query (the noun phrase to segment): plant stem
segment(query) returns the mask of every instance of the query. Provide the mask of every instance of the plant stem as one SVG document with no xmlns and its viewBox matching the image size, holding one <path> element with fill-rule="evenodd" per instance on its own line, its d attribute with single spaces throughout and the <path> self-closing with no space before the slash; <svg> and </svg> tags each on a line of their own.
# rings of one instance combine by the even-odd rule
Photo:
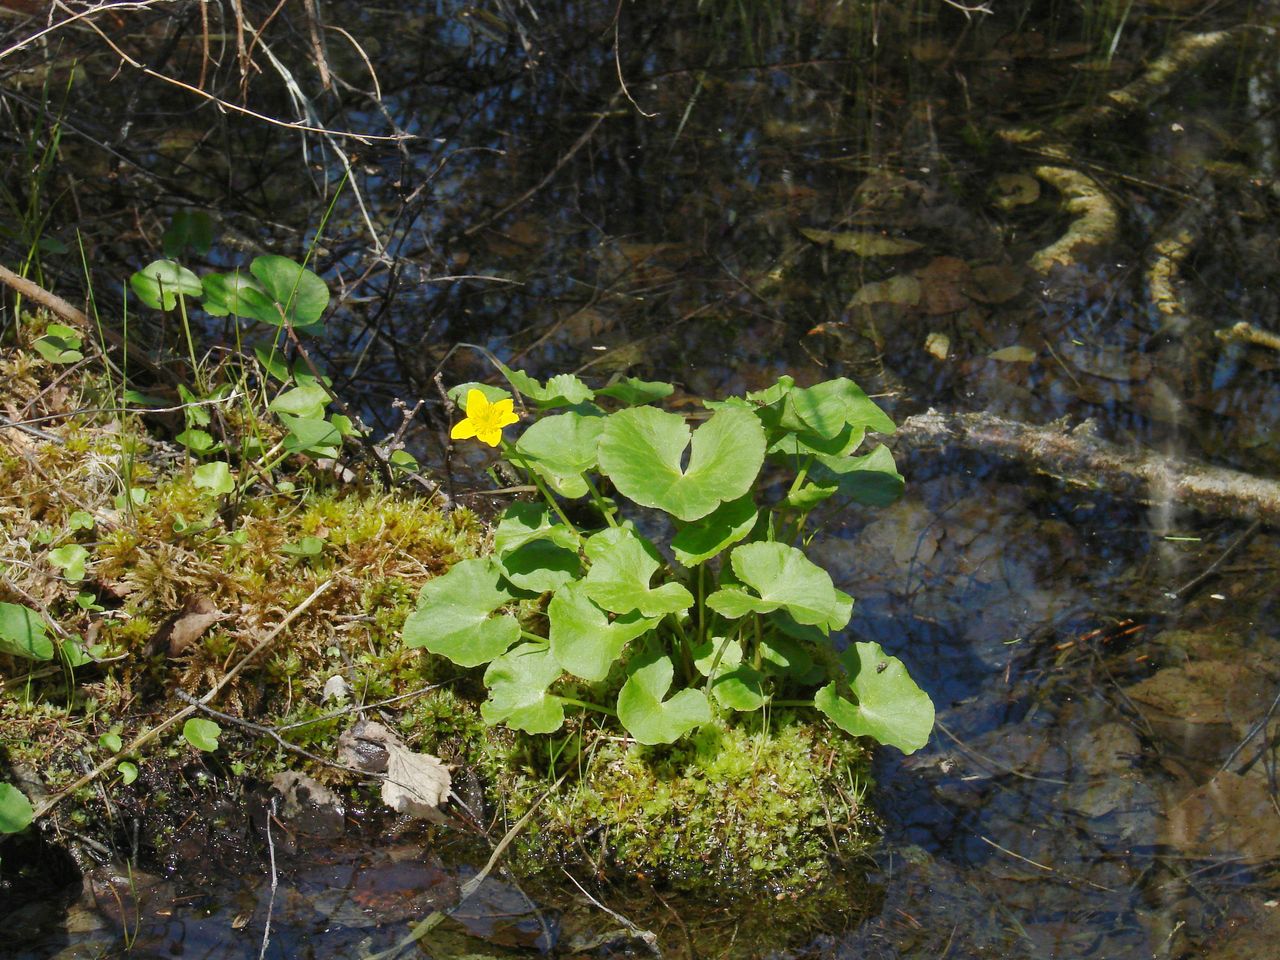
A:
<svg viewBox="0 0 1280 960">
<path fill-rule="evenodd" d="M 565 704 L 599 712 L 613 717 L 617 716 L 616 710 L 612 708 L 568 697 L 560 696 L 559 699 Z"/>
<path fill-rule="evenodd" d="M 564 524 L 581 537 L 581 533 L 564 512 L 538 473 L 530 467 L 527 461 L 517 453 L 510 443 L 503 439 L 501 443 L 501 448 L 507 459 L 523 468 L 550 507 Z"/>
<path fill-rule="evenodd" d="M 591 479 L 589 475 L 584 472 L 581 476 L 587 485 L 591 494 L 592 499 L 595 505 L 604 517 L 608 526 L 616 528 L 618 525 L 613 515 L 613 511 L 606 503 L 595 484 Z"/>
<path fill-rule="evenodd" d="M 695 674 L 691 646 L 683 628 L 679 621 L 679 613 L 672 613 L 671 620 L 680 641 L 681 660 L 686 684 L 692 684 Z"/>
<path fill-rule="evenodd" d="M 536 642 L 540 644 L 547 644 L 547 639 L 546 638 L 522 629 L 520 632 L 520 636 L 525 639 Z"/>
</svg>

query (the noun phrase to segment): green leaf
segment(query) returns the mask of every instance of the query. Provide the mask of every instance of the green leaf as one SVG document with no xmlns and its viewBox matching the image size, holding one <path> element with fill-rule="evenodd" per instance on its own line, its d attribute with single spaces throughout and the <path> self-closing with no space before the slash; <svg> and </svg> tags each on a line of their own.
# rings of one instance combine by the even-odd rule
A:
<svg viewBox="0 0 1280 960">
<path fill-rule="evenodd" d="M 273 412 L 311 419 L 323 419 L 326 406 L 330 401 L 330 395 L 324 387 L 317 385 L 310 385 L 303 387 L 297 387 L 280 394 L 268 405 L 268 409 Z"/>
<path fill-rule="evenodd" d="M 200 402 L 200 398 L 184 385 L 178 384 L 177 389 L 183 405 L 184 418 L 187 425 L 206 426 L 211 423 L 211 415 L 206 406 Z"/>
<path fill-rule="evenodd" d="M 559 588 L 553 596 L 548 607 L 550 649 L 559 664 L 570 673 L 590 681 L 603 680 L 628 643 L 653 629 L 661 618 L 649 618 L 635 612 L 612 618 L 588 597 L 584 582 L 574 581 Z"/>
<path fill-rule="evenodd" d="M 846 595 L 835 589 L 828 573 L 808 559 L 802 551 L 785 544 L 771 542 L 748 543 L 737 547 L 730 556 L 732 571 L 741 583 L 756 590 L 759 596 L 753 596 L 738 586 L 725 586 L 710 595 L 705 603 L 726 618 L 737 619 L 751 612 L 764 613 L 785 609 L 798 623 L 815 625 L 826 631 L 842 629 L 849 621 L 852 603 Z"/>
<path fill-rule="evenodd" d="M 722 504 L 710 514 L 689 524 L 682 525 L 670 543 L 676 559 L 686 567 L 693 567 L 720 553 L 724 549 L 748 536 L 756 524 L 758 512 L 752 497 L 748 496 Z"/>
<path fill-rule="evenodd" d="M 547 409 L 566 406 L 572 406 L 592 400 L 595 393 L 582 381 L 573 374 L 560 374 L 549 379 L 545 385 L 522 371 L 515 370 L 499 362 L 497 366 L 514 389 L 532 401 L 541 409 Z"/>
<path fill-rule="evenodd" d="M 830 683 L 816 692 L 814 706 L 830 718 L 842 729 L 854 736 L 869 736 L 884 744 L 896 747 L 906 754 L 913 753 L 927 743 L 934 724 L 934 706 L 929 696 L 916 685 L 899 659 L 886 655 L 878 643 L 858 642 L 840 656 L 840 662 L 848 676 L 844 680 Z"/>
<path fill-rule="evenodd" d="M 628 406 L 633 406 L 651 403 L 665 398 L 675 392 L 672 384 L 665 382 L 646 381 L 630 377 L 623 377 L 596 391 L 596 395 L 613 398 Z"/>
<path fill-rule="evenodd" d="M 68 581 L 77 582 L 84 579 L 85 573 L 85 565 L 90 556 L 89 551 L 84 547 L 78 544 L 68 544 L 48 552 L 48 558 L 52 565 L 63 571 L 64 575 Z"/>
<path fill-rule="evenodd" d="M 315 536 L 304 536 L 295 543 L 284 544 L 280 548 L 281 553 L 302 558 L 316 557 L 322 554 L 325 544 L 324 538 Z"/>
<path fill-rule="evenodd" d="M 616 614 L 625 614 L 636 610 L 644 617 L 658 617 L 687 610 L 693 603 L 693 596 L 682 584 L 668 582 L 654 588 L 649 583 L 661 564 L 661 558 L 652 543 L 627 527 L 605 529 L 588 539 L 584 549 L 592 565 L 583 583 L 588 596 L 603 609 Z"/>
<path fill-rule="evenodd" d="M 430 652 L 444 656 L 460 666 L 470 667 L 491 661 L 505 652 L 519 637 L 520 627 L 516 618 L 508 614 L 494 616 L 494 612 L 516 598 L 502 584 L 502 572 L 495 560 L 487 558 L 466 560 L 456 564 L 445 574 L 427 582 L 420 590 L 416 608 L 407 618 L 403 633 L 404 642 L 410 647 L 424 647 Z"/>
<path fill-rule="evenodd" d="M 27 797 L 13 785 L 6 783 L 0 783 L 0 834 L 11 834 L 21 832 L 32 822 L 34 811 Z"/>
<path fill-rule="evenodd" d="M 515 443 L 516 454 L 532 469 L 536 471 L 561 495 L 572 499 L 586 495 L 590 489 L 581 474 L 597 466 L 597 447 L 604 424 L 603 416 L 571 412 L 541 418 L 527 429 Z"/>
<path fill-rule="evenodd" d="M 113 754 L 118 752 L 122 749 L 123 743 L 119 734 L 115 732 L 108 732 L 101 735 L 98 741 L 100 746 L 105 750 Z"/>
<path fill-rule="evenodd" d="M 250 271 L 260 282 L 264 291 L 282 308 L 284 318 L 298 328 L 310 327 L 318 324 L 328 306 L 330 295 L 327 285 L 319 276 L 286 257 L 274 255 L 255 257 L 250 266 Z M 278 314 L 271 322 L 280 326 L 282 316 Z"/>
<path fill-rule="evenodd" d="M 215 461 L 198 466 L 193 472 L 193 483 L 196 488 L 204 491 L 207 496 L 218 497 L 230 494 L 235 490 L 236 484 L 228 463 L 224 461 Z"/>
<path fill-rule="evenodd" d="M 69 639 L 61 641 L 59 648 L 64 663 L 69 667 L 74 668 L 94 662 L 94 659 L 79 641 L 78 634 L 76 639 Z"/>
<path fill-rule="evenodd" d="M 271 349 L 262 346 L 258 346 L 253 349 L 255 357 L 263 369 L 269 376 L 282 383 L 287 382 L 292 375 L 288 364 L 278 347 Z"/>
<path fill-rule="evenodd" d="M 95 519 L 92 514 L 84 510 L 76 510 L 68 517 L 68 527 L 70 531 L 87 530 L 92 530 L 96 523 Z"/>
<path fill-rule="evenodd" d="M 479 390 L 491 404 L 504 399 L 512 399 L 512 394 L 505 389 L 492 385 L 473 381 L 454 386 L 447 391 L 449 397 L 465 414 L 467 396 L 471 390 Z"/>
<path fill-rule="evenodd" d="M 683 454 L 690 441 L 690 431 L 683 418 L 651 407 L 636 407 L 614 413 L 607 418 L 599 443 L 599 464 L 620 492 L 640 505 L 661 509 L 685 521 L 694 521 L 712 512 L 721 503 L 741 497 L 749 491 L 763 463 L 765 436 L 758 418 L 743 409 L 725 408 L 718 411 L 693 433 L 687 472 L 680 467 Z"/>
<path fill-rule="evenodd" d="M 52 323 L 47 327 L 44 335 L 35 341 L 33 345 L 42 358 L 49 362 L 59 364 L 68 364 L 77 362 L 83 359 L 82 340 L 76 329 L 60 324 Z"/>
<path fill-rule="evenodd" d="M 0 602 L 0 653 L 7 653 L 16 657 L 25 657 L 29 660 L 51 660 L 54 656 L 54 645 L 45 632 L 45 622 L 37 612 L 14 603 Z"/>
<path fill-rule="evenodd" d="M 122 785 L 127 786 L 136 780 L 138 775 L 138 767 L 132 762 L 123 760 L 117 763 L 117 769 L 120 773 Z"/>
<path fill-rule="evenodd" d="M 562 675 L 562 669 L 545 644 L 523 643 L 491 662 L 483 678 L 490 695 L 481 707 L 482 718 L 489 724 L 504 722 L 510 727 L 534 734 L 550 733 L 560 728 L 565 720 L 561 699 L 547 692 L 549 686 Z"/>
<path fill-rule="evenodd" d="M 212 435 L 203 429 L 195 428 L 190 428 L 176 435 L 175 440 L 197 455 L 203 455 L 215 452 L 222 449 L 222 445 L 216 442 Z"/>
<path fill-rule="evenodd" d="M 323 419 L 299 417 L 286 414 L 278 414 L 281 422 L 289 432 L 284 441 L 285 449 L 293 453 L 304 453 L 319 456 L 336 456 L 342 441 L 341 433 L 333 424 Z"/>
<path fill-rule="evenodd" d="M 232 273 L 207 275 L 203 282 L 204 289 L 203 308 L 210 315 L 219 317 L 228 315 L 272 325 L 279 325 L 280 312 L 260 283 L 247 273 L 237 271 Z"/>
<path fill-rule="evenodd" d="M 635 659 L 630 666 L 629 675 L 619 694 L 617 708 L 619 721 L 636 740 L 644 744 L 671 743 L 695 727 L 711 721 L 711 710 L 704 693 L 690 689 L 681 690 L 669 699 L 663 700 L 671 686 L 674 673 L 672 661 L 656 650 Z"/>
<path fill-rule="evenodd" d="M 500 520 L 494 535 L 494 551 L 508 578 L 517 588 L 539 593 L 553 591 L 580 574 L 577 533 L 554 517 L 545 503 L 516 502 L 509 506 Z"/>
<path fill-rule="evenodd" d="M 182 733 L 187 742 L 193 747 L 204 752 L 212 752 L 218 749 L 218 739 L 222 728 L 214 721 L 199 717 L 191 717 L 184 724 Z"/>
<path fill-rule="evenodd" d="M 761 638 L 759 646 L 762 666 L 768 673 L 800 679 L 809 674 L 814 664 L 813 658 L 803 643 L 796 639 L 776 633 L 768 632 Z M 812 642 L 822 643 L 826 637 L 815 627 L 802 627 L 797 629 L 808 631 L 813 635 Z M 783 615 L 777 613 L 774 617 Z"/>
<path fill-rule="evenodd" d="M 162 246 L 166 257 L 175 258 L 189 248 L 200 257 L 207 254 L 213 242 L 213 221 L 208 212 L 183 208 L 175 212 L 169 226 L 162 236 Z"/>
<path fill-rule="evenodd" d="M 819 457 L 811 469 L 810 476 L 820 485 L 834 487 L 841 495 L 868 506 L 885 506 L 894 502 L 900 496 L 904 486 L 904 479 L 898 472 L 891 452 L 886 446 L 880 446 L 865 456 L 839 458 Z"/>
<path fill-rule="evenodd" d="M 146 306 L 167 311 L 174 308 L 180 295 L 198 297 L 202 294 L 203 286 L 199 278 L 189 270 L 172 260 L 157 260 L 130 276 L 130 286 Z"/>
<path fill-rule="evenodd" d="M 766 700 L 763 691 L 764 674 L 743 662 L 743 653 L 741 645 L 737 640 L 727 640 L 723 638 L 714 638 L 694 647 L 695 666 L 702 675 L 709 678 L 708 689 L 721 705 L 739 711 L 752 711 L 760 708 Z"/>
</svg>

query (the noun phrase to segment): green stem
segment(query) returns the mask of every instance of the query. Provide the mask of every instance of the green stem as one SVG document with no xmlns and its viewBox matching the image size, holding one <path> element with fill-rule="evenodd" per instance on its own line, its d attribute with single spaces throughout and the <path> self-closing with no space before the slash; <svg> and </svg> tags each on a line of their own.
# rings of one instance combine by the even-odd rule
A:
<svg viewBox="0 0 1280 960">
<path fill-rule="evenodd" d="M 753 666 L 757 671 L 761 669 L 762 663 L 762 628 L 759 614 L 752 614 L 754 626 L 755 640 L 753 651 Z"/>
<path fill-rule="evenodd" d="M 547 639 L 546 638 L 522 629 L 520 632 L 520 636 L 525 639 L 536 642 L 540 644 L 547 644 Z"/>
<path fill-rule="evenodd" d="M 523 468 L 550 507 L 564 524 L 581 537 L 581 533 L 564 512 L 549 489 L 537 472 L 530 467 L 527 461 L 517 453 L 512 445 L 504 438 L 501 443 L 501 448 L 507 459 Z"/>
<path fill-rule="evenodd" d="M 559 699 L 565 704 L 599 712 L 610 716 L 617 717 L 617 712 L 612 708 L 601 705 L 579 700 L 574 698 L 560 696 Z"/>
<path fill-rule="evenodd" d="M 678 613 L 673 613 L 670 618 L 680 642 L 681 660 L 686 684 L 692 684 L 695 676 L 691 645 L 680 622 Z"/>
<path fill-rule="evenodd" d="M 704 601 L 705 593 L 705 564 L 699 564 L 697 572 L 697 600 L 698 622 L 698 640 L 700 644 L 706 641 L 705 605 Z"/>
<path fill-rule="evenodd" d="M 581 476 L 587 485 L 596 508 L 601 512 L 605 519 L 608 526 L 616 528 L 618 525 L 613 515 L 614 511 L 607 505 L 603 497 L 600 493 L 597 487 L 588 474 L 584 472 Z"/>
</svg>

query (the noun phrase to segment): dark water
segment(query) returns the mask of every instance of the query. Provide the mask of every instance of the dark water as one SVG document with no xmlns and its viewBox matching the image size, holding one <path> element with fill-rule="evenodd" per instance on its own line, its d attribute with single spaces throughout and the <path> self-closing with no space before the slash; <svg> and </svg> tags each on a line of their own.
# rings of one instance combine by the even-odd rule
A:
<svg viewBox="0 0 1280 960">
<path fill-rule="evenodd" d="M 379 77 L 385 114 L 357 92 L 329 96 L 296 48 L 292 64 L 330 127 L 415 135 L 405 142 L 343 140 L 372 232 L 348 186 L 320 243 L 319 266 L 342 297 L 320 354 L 375 427 L 395 425 L 394 398 L 430 402 L 410 440 L 429 463 L 441 464 L 434 373 L 453 383 L 490 374 L 478 355 L 448 349 L 467 340 L 543 375 L 569 370 L 600 379 L 617 372 L 678 382 L 677 400 L 764 387 L 778 377 L 853 376 L 899 420 L 929 408 L 987 412 L 1034 424 L 1091 419 L 1098 435 L 1125 447 L 1199 459 L 1270 477 L 1280 464 L 1280 351 L 1227 333 L 1239 322 L 1275 331 L 1280 290 L 1276 14 L 1271 3 L 1013 4 L 970 17 L 948 5 L 717 2 L 650 10 L 624 5 L 615 38 L 612 5 L 430 4 L 386 10 L 331 4 L 326 15 L 357 37 Z M 887 749 L 876 767 L 886 833 L 872 877 L 884 906 L 869 921 L 798 934 L 779 957 L 1266 957 L 1279 927 L 1273 703 L 1280 686 L 1275 538 L 1265 527 L 1242 542 L 1202 585 L 1168 599 L 1239 540 L 1248 524 L 1187 511 L 1154 490 L 1149 503 L 1131 503 L 970 450 L 902 447 L 907 496 L 888 510 L 831 516 L 815 553 L 858 602 L 850 631 L 899 655 L 938 704 L 939 730 L 929 747 L 907 760 Z M 299 138 L 204 109 L 190 116 L 146 85 L 127 102 L 104 84 L 68 107 L 67 159 L 88 181 L 80 213 L 103 285 L 139 266 L 172 209 L 209 207 L 240 247 L 298 254 L 307 242 L 344 167 L 322 138 L 307 138 L 312 183 L 298 177 Z M 279 914 L 273 956 L 352 956 L 392 944 L 405 925 L 369 931 L 317 897 L 304 876 L 290 888 L 298 910 Z M 209 958 L 257 955 L 260 926 L 226 940 L 236 896 L 252 917 L 265 896 L 261 876 L 202 915 L 176 916 L 142 943 Z M 570 947 L 500 884 L 484 911 L 505 917 L 504 933 L 463 925 L 443 955 Z M 912 250 L 861 258 L 814 230 L 912 241 Z M 333 69 L 362 91 L 373 84 L 354 48 L 329 36 Z M 270 72 L 254 82 L 260 109 L 290 110 Z M 683 909 L 617 890 L 642 921 Z M 137 208 L 137 232 L 93 229 Z M 113 927 L 72 957 L 121 946 Z M 558 909 L 582 901 L 569 886 L 544 895 Z M 459 882 L 442 867 L 421 889 Z M 1053 255 L 1074 224 L 1084 241 Z M 235 87 L 230 59 L 214 77 Z"/>
</svg>

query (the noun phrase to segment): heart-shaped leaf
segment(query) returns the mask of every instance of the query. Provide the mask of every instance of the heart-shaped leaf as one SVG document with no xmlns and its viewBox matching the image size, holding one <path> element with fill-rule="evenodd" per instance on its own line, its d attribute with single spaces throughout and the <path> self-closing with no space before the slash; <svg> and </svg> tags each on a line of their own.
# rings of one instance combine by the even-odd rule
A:
<svg viewBox="0 0 1280 960">
<path fill-rule="evenodd" d="M 236 485 L 228 463 L 223 461 L 216 461 L 198 466 L 193 472 L 193 485 L 212 497 L 218 497 L 230 494 L 235 490 Z"/>
<path fill-rule="evenodd" d="M 284 448 L 291 453 L 304 453 L 319 456 L 336 456 L 342 442 L 341 433 L 335 425 L 324 419 L 293 416 L 288 414 L 278 414 L 281 422 L 289 432 L 284 441 Z"/>
<path fill-rule="evenodd" d="M 266 294 L 280 306 L 274 318 L 265 322 L 280 325 L 284 319 L 298 328 L 311 327 L 318 324 L 327 308 L 330 297 L 328 287 L 319 276 L 286 257 L 274 255 L 255 257 L 250 266 L 250 272 L 257 278 Z"/>
<path fill-rule="evenodd" d="M 204 296 L 202 303 L 204 310 L 212 316 L 232 316 L 264 323 L 278 325 L 280 314 L 275 304 L 259 283 L 249 273 L 236 272 L 227 274 L 210 274 L 203 279 Z"/>
<path fill-rule="evenodd" d="M 658 617 L 687 610 L 693 603 L 693 597 L 685 587 L 677 583 L 666 583 L 652 589 L 650 580 L 661 564 L 661 559 L 653 544 L 626 526 L 603 530 L 588 539 L 584 549 L 592 565 L 584 581 L 586 594 L 603 609 L 616 614 L 623 614 L 635 611 L 646 617 Z"/>
<path fill-rule="evenodd" d="M 628 643 L 654 628 L 661 619 L 642 616 L 638 611 L 610 619 L 608 613 L 591 600 L 582 581 L 574 581 L 559 588 L 551 599 L 548 609 L 550 648 L 557 661 L 565 670 L 589 681 L 603 680 Z"/>
<path fill-rule="evenodd" d="M 680 468 L 685 449 L 690 443 L 690 431 L 683 418 L 651 407 L 636 407 L 614 413 L 607 418 L 599 443 L 600 467 L 623 495 L 643 506 L 661 509 L 685 521 L 694 521 L 712 512 L 721 503 L 740 498 L 750 490 L 763 462 L 765 443 L 764 430 L 756 416 L 746 410 L 728 407 L 719 410 L 693 433 L 687 471 Z"/>
<path fill-rule="evenodd" d="M 586 495 L 589 489 L 581 474 L 596 467 L 598 442 L 605 420 L 601 415 L 584 415 L 574 410 L 566 413 L 542 418 L 529 427 L 514 445 L 520 460 L 547 480 L 556 492 L 563 496 L 573 499 Z"/>
<path fill-rule="evenodd" d="M 66 579 L 72 582 L 78 582 L 84 579 L 86 571 L 85 567 L 90 555 L 88 550 L 80 544 L 67 544 L 48 552 L 48 558 L 51 564 L 61 570 Z"/>
<path fill-rule="evenodd" d="M 693 728 L 710 721 L 711 711 L 705 695 L 700 691 L 689 689 L 681 690 L 669 699 L 664 699 L 671 686 L 674 670 L 671 660 L 656 650 L 635 659 L 630 666 L 629 675 L 619 694 L 617 708 L 619 721 L 636 740 L 644 744 L 672 743 Z"/>
<path fill-rule="evenodd" d="M 57 364 L 65 364 L 78 362 L 83 359 L 82 346 L 82 339 L 76 330 L 63 324 L 51 323 L 46 329 L 45 334 L 35 341 L 33 345 L 39 354 L 47 361 Z"/>
<path fill-rule="evenodd" d="M 831 487 L 841 495 L 868 506 L 885 506 L 897 500 L 904 488 L 904 479 L 898 472 L 891 452 L 886 446 L 880 446 L 863 457 L 818 457 L 809 474 L 816 484 L 824 488 Z"/>
<path fill-rule="evenodd" d="M 28 799 L 19 789 L 8 783 L 0 783 L 0 834 L 10 834 L 22 831 L 32 822 L 34 811 Z"/>
<path fill-rule="evenodd" d="M 451 387 L 446 394 L 465 414 L 466 410 L 466 400 L 471 390 L 479 390 L 490 403 L 496 403 L 502 400 L 512 400 L 512 394 L 508 391 L 493 385 L 476 382 L 468 382 Z"/>
<path fill-rule="evenodd" d="M 288 414 L 297 417 L 316 419 L 323 418 L 325 409 L 330 400 L 330 395 L 325 388 L 317 384 L 297 387 L 278 395 L 267 407 L 273 412 Z"/>
<path fill-rule="evenodd" d="M 852 603 L 849 597 L 836 589 L 826 571 L 811 562 L 802 551 L 788 545 L 774 542 L 740 544 L 730 556 L 733 573 L 741 583 L 755 590 L 759 596 L 754 596 L 738 585 L 725 586 L 710 595 L 706 601 L 709 607 L 727 618 L 737 619 L 751 612 L 764 613 L 785 609 L 798 623 L 815 625 L 826 631 L 842 629 L 850 619 Z"/>
<path fill-rule="evenodd" d="M 655 402 L 672 394 L 674 390 L 672 384 L 665 382 L 645 381 L 630 377 L 623 377 L 596 391 L 596 395 L 610 397 L 628 406 L 633 406 Z"/>
<path fill-rule="evenodd" d="M 221 726 L 214 721 L 205 718 L 193 717 L 185 722 L 182 733 L 184 737 L 190 745 L 204 752 L 212 752 L 217 750 Z"/>
<path fill-rule="evenodd" d="M 482 717 L 488 725 L 504 722 L 510 727 L 533 734 L 550 733 L 560 728 L 565 720 L 561 699 L 549 693 L 547 688 L 563 674 L 561 667 L 546 644 L 522 643 L 493 661 L 486 670 L 484 680 L 490 696 L 481 706 Z"/>
<path fill-rule="evenodd" d="M 44 621 L 37 612 L 24 606 L 8 602 L 0 602 L 0 653 L 36 660 L 50 660 L 54 655 L 53 643 L 47 635 Z"/>
<path fill-rule="evenodd" d="M 204 289 L 201 281 L 194 273 L 172 260 L 157 260 L 132 275 L 129 282 L 136 295 L 149 307 L 166 311 L 174 308 L 179 296 L 199 297 Z"/>
<path fill-rule="evenodd" d="M 909 755 L 927 744 L 934 722 L 934 706 L 928 695 L 916 685 L 899 659 L 887 655 L 877 643 L 858 642 L 840 656 L 840 662 L 848 676 L 843 680 L 830 683 L 819 690 L 814 697 L 814 706 L 830 718 L 842 729 L 855 736 L 869 736 L 884 744 L 894 746 Z"/>
<path fill-rule="evenodd" d="M 500 520 L 494 535 L 494 551 L 509 580 L 518 588 L 538 593 L 553 591 L 579 575 L 580 569 L 577 533 L 554 517 L 545 503 L 516 502 L 509 506 Z"/>
<path fill-rule="evenodd" d="M 764 674 L 744 662 L 741 644 L 736 639 L 714 638 L 694 648 L 695 666 L 698 671 L 709 678 L 708 689 L 721 705 L 739 711 L 751 711 L 759 709 L 766 700 L 763 691 Z"/>
<path fill-rule="evenodd" d="M 416 608 L 405 621 L 403 640 L 409 647 L 423 647 L 464 667 L 478 666 L 503 654 L 519 638 L 520 626 L 515 617 L 508 614 L 493 615 L 500 608 L 515 598 L 502 583 L 502 571 L 495 561 L 487 558 L 466 560 L 456 564 L 445 574 L 427 582 L 420 590 Z"/>
<path fill-rule="evenodd" d="M 549 409 L 557 407 L 572 406 L 592 400 L 595 393 L 576 376 L 571 374 L 560 374 L 549 379 L 545 385 L 523 371 L 515 370 L 499 362 L 497 365 L 512 387 L 524 396 L 532 401 L 541 409 Z"/>
<path fill-rule="evenodd" d="M 705 517 L 682 526 L 671 541 L 671 546 L 676 559 L 687 568 L 704 562 L 750 534 L 758 518 L 758 511 L 752 497 L 748 496 L 722 504 Z"/>
</svg>

